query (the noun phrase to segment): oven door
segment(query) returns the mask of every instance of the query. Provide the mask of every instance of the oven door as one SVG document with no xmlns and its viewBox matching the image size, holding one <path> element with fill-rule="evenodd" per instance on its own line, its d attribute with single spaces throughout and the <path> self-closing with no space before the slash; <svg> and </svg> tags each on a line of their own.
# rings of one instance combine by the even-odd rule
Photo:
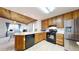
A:
<svg viewBox="0 0 79 59">
<path fill-rule="evenodd" d="M 47 41 L 52 43 L 56 43 L 56 34 L 47 33 L 47 40 L 46 38 Z"/>
</svg>

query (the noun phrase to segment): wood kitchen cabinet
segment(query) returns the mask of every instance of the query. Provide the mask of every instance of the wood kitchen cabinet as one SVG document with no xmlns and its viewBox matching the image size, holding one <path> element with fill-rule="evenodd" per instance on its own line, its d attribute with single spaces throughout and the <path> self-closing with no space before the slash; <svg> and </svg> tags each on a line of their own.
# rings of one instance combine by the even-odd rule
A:
<svg viewBox="0 0 79 59">
<path fill-rule="evenodd" d="M 12 13 L 8 10 L 3 8 L 0 8 L 0 16 L 5 18 L 10 19 L 11 18 L 11 14 L 9 13 Z"/>
<path fill-rule="evenodd" d="M 52 25 L 56 25 L 57 24 L 56 21 L 57 17 L 52 18 L 48 19 L 48 26 Z"/>
<path fill-rule="evenodd" d="M 15 50 L 17 51 L 21 51 L 25 49 L 25 36 L 21 35 L 16 35 L 15 38 Z"/>
<path fill-rule="evenodd" d="M 42 32 L 41 35 L 42 40 L 46 40 L 46 32 Z"/>
<path fill-rule="evenodd" d="M 58 17 L 54 17 L 53 19 L 52 17 L 53 25 L 54 25 L 58 24 L 56 22 L 56 18 Z"/>
<path fill-rule="evenodd" d="M 43 33 L 35 33 L 35 43 L 37 43 L 41 41 L 46 39 L 46 32 L 41 32 Z"/>
<path fill-rule="evenodd" d="M 48 19 L 48 26 L 53 25 L 53 19 L 49 18 L 51 19 Z"/>
<path fill-rule="evenodd" d="M 79 10 L 77 10 L 73 12 L 73 19 L 75 19 L 79 18 Z"/>
<path fill-rule="evenodd" d="M 48 26 L 52 25 L 56 25 L 57 24 L 56 21 L 56 17 L 54 18 L 50 18 L 42 21 L 42 29 L 47 29 L 48 27 Z"/>
<path fill-rule="evenodd" d="M 41 42 L 40 41 L 40 33 L 35 33 L 35 43 Z"/>
<path fill-rule="evenodd" d="M 56 44 L 63 46 L 64 46 L 64 34 L 56 34 Z"/>
<path fill-rule="evenodd" d="M 48 19 L 44 20 L 42 22 L 42 29 L 47 29 L 48 27 Z"/>
<path fill-rule="evenodd" d="M 73 21 L 73 12 L 69 13 L 64 14 L 64 20 L 71 20 L 72 19 Z"/>
<path fill-rule="evenodd" d="M 78 17 L 78 11 L 74 11 L 73 14 L 73 19 L 77 19 Z"/>
<path fill-rule="evenodd" d="M 64 22 L 63 15 L 60 16 L 59 15 L 56 19 L 56 22 L 57 28 L 64 28 Z"/>
<path fill-rule="evenodd" d="M 78 14 L 78 19 L 79 17 L 79 8 L 77 12 Z"/>
</svg>

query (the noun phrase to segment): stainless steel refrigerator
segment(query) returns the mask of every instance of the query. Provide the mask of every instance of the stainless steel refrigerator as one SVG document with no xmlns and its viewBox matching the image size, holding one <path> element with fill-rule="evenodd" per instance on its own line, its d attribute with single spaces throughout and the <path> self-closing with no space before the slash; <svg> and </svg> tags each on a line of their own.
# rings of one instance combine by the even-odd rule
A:
<svg viewBox="0 0 79 59">
<path fill-rule="evenodd" d="M 79 18 L 76 19 L 72 20 L 74 19 L 68 20 L 64 20 L 64 25 L 65 31 L 64 38 L 66 39 L 75 41 L 79 41 Z"/>
</svg>

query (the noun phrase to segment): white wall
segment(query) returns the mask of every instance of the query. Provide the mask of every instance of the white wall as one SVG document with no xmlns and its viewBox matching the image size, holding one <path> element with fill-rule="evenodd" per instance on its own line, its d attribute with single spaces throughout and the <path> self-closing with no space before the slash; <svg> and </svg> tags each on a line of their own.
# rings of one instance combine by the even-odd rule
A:
<svg viewBox="0 0 79 59">
<path fill-rule="evenodd" d="M 40 32 L 41 30 L 41 20 L 38 20 L 34 22 L 27 25 L 26 24 L 27 28 L 27 31 L 30 32 Z"/>
<path fill-rule="evenodd" d="M 38 21 L 34 22 L 33 28 L 34 27 L 33 31 L 37 31 L 40 32 L 41 30 L 41 20 L 36 20 Z"/>
</svg>

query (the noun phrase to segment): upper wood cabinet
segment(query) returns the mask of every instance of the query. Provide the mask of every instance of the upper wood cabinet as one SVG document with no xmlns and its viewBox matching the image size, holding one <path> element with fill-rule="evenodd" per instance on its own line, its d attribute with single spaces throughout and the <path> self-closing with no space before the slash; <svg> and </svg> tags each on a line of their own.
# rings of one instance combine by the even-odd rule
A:
<svg viewBox="0 0 79 59">
<path fill-rule="evenodd" d="M 71 12 L 72 13 L 68 13 L 64 14 L 64 20 L 69 20 L 73 19 L 73 13 Z"/>
<path fill-rule="evenodd" d="M 78 13 L 78 19 L 79 17 L 79 10 L 77 11 Z"/>
<path fill-rule="evenodd" d="M 56 17 L 54 17 L 53 19 L 52 17 L 53 25 L 54 25 L 58 24 L 56 22 Z"/>
<path fill-rule="evenodd" d="M 49 25 L 48 22 L 48 20 L 43 20 L 42 23 L 42 29 L 47 29 Z"/>
<path fill-rule="evenodd" d="M 79 18 L 78 17 L 78 11 L 74 11 L 73 14 L 73 19 Z"/>
<path fill-rule="evenodd" d="M 28 24 L 35 21 L 35 20 L 31 18 L 20 14 L 15 12 L 11 11 L 11 19 L 15 21 L 23 23 Z"/>
<path fill-rule="evenodd" d="M 77 10 L 73 12 L 73 19 L 75 19 L 79 18 L 79 10 Z"/>
<path fill-rule="evenodd" d="M 42 28 L 46 29 L 46 27 L 47 29 L 49 25 L 57 25 L 58 28 L 64 28 L 64 20 L 73 20 L 77 18 L 79 18 L 79 10 L 77 10 L 72 12 L 71 12 L 63 14 L 63 15 L 58 16 L 46 19 L 47 20 L 42 21 Z"/>
<path fill-rule="evenodd" d="M 29 17 L 18 13 L 7 9 L 3 8 L 0 7 L 0 16 L 4 18 L 6 18 L 10 20 L 20 22 L 26 24 L 28 24 L 37 20 L 34 19 Z"/>
<path fill-rule="evenodd" d="M 10 19 L 11 17 L 10 11 L 6 9 L 2 8 L 0 8 L 0 16 L 5 18 Z"/>
<path fill-rule="evenodd" d="M 64 22 L 63 15 L 60 16 L 59 15 L 56 19 L 56 22 L 57 28 L 64 28 Z"/>
<path fill-rule="evenodd" d="M 51 19 L 48 19 L 48 26 L 53 25 L 53 19 L 49 18 Z"/>
<path fill-rule="evenodd" d="M 48 28 L 48 26 L 52 25 L 56 25 L 56 17 L 54 18 L 50 18 L 42 21 L 42 29 L 44 29 Z"/>
<path fill-rule="evenodd" d="M 52 25 L 56 25 L 56 17 L 48 19 L 48 26 Z"/>
</svg>

